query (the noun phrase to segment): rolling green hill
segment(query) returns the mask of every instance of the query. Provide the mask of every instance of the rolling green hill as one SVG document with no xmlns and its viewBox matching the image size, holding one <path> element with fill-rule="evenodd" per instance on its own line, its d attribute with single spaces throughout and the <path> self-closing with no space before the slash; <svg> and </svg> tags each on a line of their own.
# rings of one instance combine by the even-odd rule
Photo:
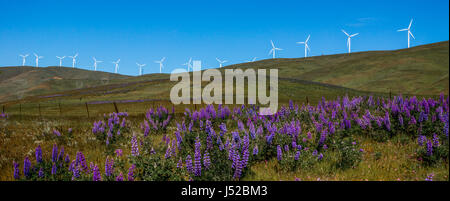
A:
<svg viewBox="0 0 450 201">
<path fill-rule="evenodd" d="M 449 42 L 445 41 L 411 48 L 392 51 L 383 51 L 361 52 L 349 54 L 343 54 L 311 57 L 306 59 L 302 58 L 290 59 L 273 59 L 235 65 L 228 67 L 235 68 L 278 68 L 280 77 L 300 79 L 341 86 L 364 91 L 381 92 L 390 92 L 396 93 L 426 95 L 435 95 L 443 92 L 448 95 L 449 91 Z"/>
</svg>

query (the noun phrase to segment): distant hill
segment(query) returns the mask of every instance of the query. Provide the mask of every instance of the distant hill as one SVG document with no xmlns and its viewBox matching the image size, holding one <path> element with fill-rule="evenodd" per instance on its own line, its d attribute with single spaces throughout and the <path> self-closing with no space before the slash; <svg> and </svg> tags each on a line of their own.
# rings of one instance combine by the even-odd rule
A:
<svg viewBox="0 0 450 201">
<path fill-rule="evenodd" d="M 280 89 L 279 95 L 281 99 L 303 99 L 307 96 L 317 98 L 324 96 L 335 96 L 347 93 L 357 94 L 382 93 L 387 94 L 391 90 L 393 94 L 436 95 L 442 92 L 447 95 L 449 94 L 449 42 L 445 41 L 411 48 L 392 51 L 375 51 L 311 57 L 307 58 L 279 59 L 270 59 L 227 66 L 221 69 L 232 68 L 279 69 Z M 89 95 L 88 99 L 93 101 L 110 100 L 152 99 L 168 99 L 171 86 L 176 83 L 170 82 L 168 74 L 152 74 L 141 76 L 129 76 L 97 71 L 90 71 L 76 68 L 58 67 L 23 67 L 0 67 L 0 102 L 11 101 L 30 96 L 34 96 L 29 100 L 46 99 L 53 97 L 84 97 Z"/>
<path fill-rule="evenodd" d="M 391 90 L 394 93 L 426 95 L 435 95 L 443 92 L 448 95 L 449 91 L 449 42 L 445 41 L 411 48 L 392 51 L 382 51 L 360 52 L 349 54 L 344 54 L 310 57 L 306 59 L 302 58 L 288 59 L 272 59 L 234 65 L 227 68 L 278 68 L 280 77 L 300 79 L 341 86 L 358 90 L 387 93 Z"/>
<path fill-rule="evenodd" d="M 131 77 L 129 76 L 96 71 L 96 72 L 76 68 L 60 67 L 37 67 L 22 66 L 18 67 L 4 67 L 0 68 L 0 101 L 19 99 L 27 96 L 51 93 L 92 86 L 98 86 L 103 84 L 107 84 L 111 81 L 125 79 Z"/>
</svg>

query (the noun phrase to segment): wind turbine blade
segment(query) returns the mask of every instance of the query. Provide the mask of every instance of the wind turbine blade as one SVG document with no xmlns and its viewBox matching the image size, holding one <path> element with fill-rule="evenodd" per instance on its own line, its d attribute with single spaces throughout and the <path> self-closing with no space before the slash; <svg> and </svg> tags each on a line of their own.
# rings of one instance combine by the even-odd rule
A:
<svg viewBox="0 0 450 201">
<path fill-rule="evenodd" d="M 408 31 L 409 33 L 413 38 L 414 40 L 415 38 L 411 31 Z"/>
<path fill-rule="evenodd" d="M 408 27 L 408 29 L 410 29 L 413 21 L 413 20 L 412 18 Z"/>
<path fill-rule="evenodd" d="M 275 50 L 273 49 L 270 50 L 268 55 L 269 55 Z"/>
<path fill-rule="evenodd" d="M 344 32 L 346 31 L 342 29 L 342 32 L 348 36 L 350 35 L 346 32 Z"/>
<path fill-rule="evenodd" d="M 221 62 L 217 57 L 216 60 L 220 63 Z"/>
<path fill-rule="evenodd" d="M 310 36 L 309 34 L 305 42 L 306 44 L 310 38 Z"/>
<path fill-rule="evenodd" d="M 306 42 L 296 42 L 299 44 L 304 44 Z"/>
<path fill-rule="evenodd" d="M 349 37 L 353 37 L 360 34 L 358 33 L 352 35 Z"/>
<path fill-rule="evenodd" d="M 306 44 L 307 49 L 310 51 L 311 51 L 308 45 Z"/>
<path fill-rule="evenodd" d="M 409 30 L 407 29 L 401 29 L 399 30 L 398 31 L 398 32 L 403 31 Z"/>
<path fill-rule="evenodd" d="M 273 41 L 271 39 L 271 44 L 274 49 L 275 47 Z"/>
<path fill-rule="evenodd" d="M 224 63 L 229 62 L 226 60 L 224 61 L 221 62 Z"/>
<path fill-rule="evenodd" d="M 166 57 L 162 57 L 164 58 L 160 61 L 162 62 L 165 61 Z"/>
</svg>

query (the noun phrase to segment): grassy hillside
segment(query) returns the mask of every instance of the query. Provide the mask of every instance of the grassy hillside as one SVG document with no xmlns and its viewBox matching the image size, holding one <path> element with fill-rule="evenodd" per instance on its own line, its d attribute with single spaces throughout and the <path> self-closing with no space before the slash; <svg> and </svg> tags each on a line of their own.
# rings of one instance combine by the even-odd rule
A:
<svg viewBox="0 0 450 201">
<path fill-rule="evenodd" d="M 383 92 L 391 91 L 395 93 L 429 95 L 439 94 L 441 91 L 448 95 L 449 89 L 449 43 L 446 41 L 437 43 L 405 49 L 390 51 L 358 52 L 358 53 L 321 56 L 307 58 L 266 60 L 229 66 L 231 68 L 278 68 L 280 77 L 299 79 L 331 84 L 364 91 Z"/>
</svg>

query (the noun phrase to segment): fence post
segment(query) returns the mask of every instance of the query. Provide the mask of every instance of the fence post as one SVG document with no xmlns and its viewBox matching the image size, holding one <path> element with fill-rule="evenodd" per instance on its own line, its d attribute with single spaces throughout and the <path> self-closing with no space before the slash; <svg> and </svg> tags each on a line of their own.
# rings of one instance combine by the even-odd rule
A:
<svg viewBox="0 0 450 201">
<path fill-rule="evenodd" d="M 119 113 L 118 108 L 115 101 L 114 103 L 113 101 L 113 103 L 116 113 Z"/>
<path fill-rule="evenodd" d="M 39 114 L 40 118 L 42 118 L 41 109 L 40 104 L 38 104 Z"/>
<path fill-rule="evenodd" d="M 61 106 L 60 101 L 58 104 L 59 108 L 59 113 L 61 117 L 62 111 L 61 110 Z"/>
<path fill-rule="evenodd" d="M 307 105 L 309 104 L 309 100 L 307 95 L 306 97 L 306 101 Z"/>
<path fill-rule="evenodd" d="M 2 105 L 2 113 L 5 113 L 5 107 L 6 106 Z"/>
<path fill-rule="evenodd" d="M 87 102 L 85 102 L 86 112 L 87 110 L 88 119 L 90 117 L 89 112 L 88 106 Z"/>
</svg>

